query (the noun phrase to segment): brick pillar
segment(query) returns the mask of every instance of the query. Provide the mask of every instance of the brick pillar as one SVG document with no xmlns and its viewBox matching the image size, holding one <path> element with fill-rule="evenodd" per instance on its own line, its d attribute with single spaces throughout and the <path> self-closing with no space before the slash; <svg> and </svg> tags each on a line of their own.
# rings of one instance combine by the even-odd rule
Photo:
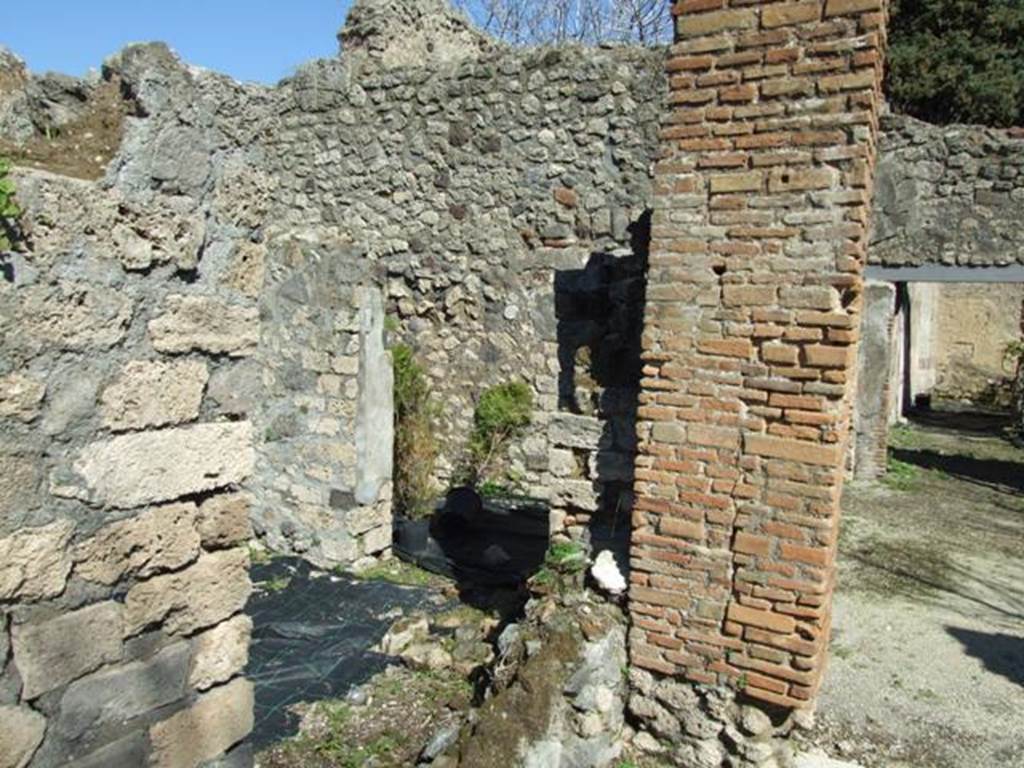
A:
<svg viewBox="0 0 1024 768">
<path fill-rule="evenodd" d="M 676 0 L 676 39 L 668 60 L 671 90 L 656 173 L 656 201 L 646 314 L 632 560 L 632 664 L 699 683 L 736 685 L 757 699 L 789 707 L 804 706 L 814 697 L 825 665 L 845 441 L 848 435 L 876 136 L 885 22 L 884 0 L 820 0 L 777 2 L 750 0 Z"/>
<path fill-rule="evenodd" d="M 855 477 L 862 479 L 873 479 L 886 474 L 888 457 L 888 441 L 892 394 L 891 389 L 895 323 L 896 319 L 896 285 L 884 282 L 868 282 L 865 286 L 860 338 L 855 417 L 856 451 Z"/>
</svg>

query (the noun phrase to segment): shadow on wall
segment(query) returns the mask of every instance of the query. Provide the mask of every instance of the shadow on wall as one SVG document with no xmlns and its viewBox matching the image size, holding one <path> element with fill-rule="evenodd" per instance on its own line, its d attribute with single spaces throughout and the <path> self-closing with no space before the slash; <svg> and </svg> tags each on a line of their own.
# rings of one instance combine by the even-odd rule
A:
<svg viewBox="0 0 1024 768">
<path fill-rule="evenodd" d="M 946 627 L 947 632 L 962 644 L 967 654 L 981 661 L 989 672 L 999 675 L 1016 684 L 1024 686 L 1024 638 L 1003 634 L 986 633 L 955 627 Z"/>
<path fill-rule="evenodd" d="M 584 269 L 556 271 L 555 288 L 559 369 L 559 413 L 572 415 L 556 421 L 569 427 L 552 434 L 552 447 L 564 457 L 562 477 L 556 480 L 555 505 L 563 508 L 570 533 L 588 536 L 596 551 L 608 548 L 622 554 L 620 568 L 628 564 L 628 543 L 632 512 L 638 399 L 642 369 L 641 352 L 651 221 L 649 210 L 630 226 L 631 249 L 592 254 Z"/>
</svg>

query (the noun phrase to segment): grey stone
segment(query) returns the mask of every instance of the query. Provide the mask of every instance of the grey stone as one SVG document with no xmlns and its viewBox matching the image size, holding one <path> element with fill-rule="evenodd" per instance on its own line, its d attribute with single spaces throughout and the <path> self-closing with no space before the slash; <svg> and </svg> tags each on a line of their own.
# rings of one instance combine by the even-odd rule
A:
<svg viewBox="0 0 1024 768">
<path fill-rule="evenodd" d="M 189 685 L 199 690 L 205 690 L 218 683 L 225 682 L 240 672 L 248 662 L 249 646 L 253 623 L 248 616 L 240 615 L 195 637 L 192 644 L 192 658 L 188 679 Z"/>
<path fill-rule="evenodd" d="M 233 749 L 224 756 L 203 764 L 203 768 L 253 768 L 255 757 L 253 749 L 250 744 L 244 743 Z"/>
<path fill-rule="evenodd" d="M 171 500 L 187 495 L 216 489 L 241 482 L 251 473 L 254 460 L 251 425 L 247 422 L 202 425 L 125 435 L 92 444 L 82 451 L 74 466 L 77 477 L 66 485 L 62 483 L 54 492 L 114 507 L 129 508 Z"/>
<path fill-rule="evenodd" d="M 420 66 L 437 66 L 479 56 L 493 47 L 493 42 L 474 27 L 463 14 L 456 12 L 446 0 L 358 0 L 353 5 L 338 36 L 345 59 L 368 59 L 389 68 L 413 65 Z"/>
<path fill-rule="evenodd" d="M 750 706 L 744 706 L 741 712 L 740 725 L 745 732 L 750 735 L 756 737 L 769 733 L 773 730 L 773 725 L 771 720 L 766 713 L 756 707 Z"/>
<path fill-rule="evenodd" d="M 116 378 L 101 394 L 101 412 L 105 426 L 113 431 L 134 430 L 178 424 L 194 420 L 198 417 L 200 405 L 208 377 L 206 365 L 200 361 L 187 360 L 183 361 L 131 361 L 123 367 Z"/>
<path fill-rule="evenodd" d="M 194 560 L 199 555 L 200 537 L 196 527 L 197 510 L 193 503 L 162 506 L 147 510 L 135 516 L 105 527 L 75 547 L 74 554 L 76 575 L 87 580 L 112 585 L 130 573 L 144 579 L 161 572 L 176 569 Z"/>
<path fill-rule="evenodd" d="M 255 351 L 259 338 L 259 325 L 258 314 L 256 308 L 229 304 L 209 296 L 175 295 L 167 297 L 161 313 L 149 323 L 149 334 L 155 349 L 167 353 L 186 353 L 194 350 L 237 357 L 248 356 Z"/>
<path fill-rule="evenodd" d="M 199 697 L 192 706 L 153 726 L 149 731 L 152 745 L 152 763 L 160 768 L 191 768 L 219 757 L 248 736 L 253 726 L 254 697 L 252 683 L 243 679 L 236 679 Z"/>
<path fill-rule="evenodd" d="M 40 407 L 46 392 L 46 384 L 37 378 L 17 373 L 0 377 L 0 419 L 14 419 L 27 423 L 36 419 L 40 413 Z"/>
<path fill-rule="evenodd" d="M 602 422 L 596 418 L 566 413 L 557 413 L 550 419 L 548 432 L 549 438 L 554 445 L 570 448 L 582 448 L 594 450 L 598 447 L 602 438 L 604 428 Z"/>
<path fill-rule="evenodd" d="M 35 528 L 26 528 L 0 540 L 0 600 L 20 599 L 25 600 L 36 600 L 59 595 L 64 589 L 72 564 L 68 543 L 74 530 L 74 524 L 68 520 L 61 520 L 50 524 Z"/>
<path fill-rule="evenodd" d="M 97 366 L 74 365 L 71 370 L 65 369 L 53 373 L 49 380 L 47 403 L 41 425 L 44 432 L 48 435 L 57 436 L 77 427 L 95 412 L 103 371 Z"/>
<path fill-rule="evenodd" d="M 136 732 L 87 754 L 75 756 L 73 764 L 76 768 L 116 768 L 145 765 L 148 754 L 148 745 L 143 732 Z"/>
<path fill-rule="evenodd" d="M 383 348 L 384 314 L 382 295 L 375 289 L 366 289 L 359 292 L 360 311 L 359 318 L 360 326 L 359 389 L 356 430 L 357 472 L 356 499 L 360 504 L 369 505 L 379 501 L 382 487 L 392 477 L 394 432 L 393 371 L 389 353 Z"/>
<path fill-rule="evenodd" d="M 125 722 L 182 698 L 186 692 L 185 685 L 189 662 L 189 644 L 180 642 L 162 650 L 150 659 L 107 668 L 76 681 L 68 687 L 61 698 L 60 713 L 56 726 L 68 739 L 76 739 L 87 732 L 109 723 Z"/>
<path fill-rule="evenodd" d="M 263 390 L 261 365 L 254 360 L 247 360 L 235 365 L 218 367 L 211 375 L 207 390 L 207 398 L 215 404 L 224 414 L 248 415 L 256 409 Z"/>
<path fill-rule="evenodd" d="M 47 692 L 58 688 L 108 663 L 119 661 L 123 654 L 122 635 L 122 609 L 120 604 L 111 601 L 91 606 L 44 621 L 14 625 L 12 629 L 12 644 L 14 651 L 14 660 L 23 681 L 22 698 L 30 701 Z"/>
<path fill-rule="evenodd" d="M 218 624 L 243 608 L 251 591 L 251 585 L 248 575 L 249 559 L 246 550 L 234 549 L 203 555 L 191 566 L 180 572 L 157 576 L 134 586 L 127 593 L 124 604 L 124 629 L 126 637 L 135 635 L 150 626 L 163 622 L 164 631 L 173 634 L 186 634 Z"/>
<path fill-rule="evenodd" d="M 0 768 L 26 768 L 43 740 L 46 727 L 46 719 L 40 714 L 26 707 L 0 706 Z"/>
<path fill-rule="evenodd" d="M 423 750 L 419 759 L 426 761 L 432 761 L 437 757 L 446 752 L 456 743 L 460 732 L 460 728 L 458 723 L 443 728 L 434 735 Z"/>
</svg>

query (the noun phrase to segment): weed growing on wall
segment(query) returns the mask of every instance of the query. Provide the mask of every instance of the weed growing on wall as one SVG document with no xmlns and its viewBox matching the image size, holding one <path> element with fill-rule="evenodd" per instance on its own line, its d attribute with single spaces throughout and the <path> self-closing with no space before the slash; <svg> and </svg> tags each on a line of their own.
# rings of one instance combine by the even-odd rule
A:
<svg viewBox="0 0 1024 768">
<path fill-rule="evenodd" d="M 467 485 L 493 485 L 491 474 L 495 472 L 500 459 L 513 438 L 520 434 L 531 421 L 533 406 L 533 392 L 525 382 L 515 381 L 491 387 L 482 393 L 475 409 L 473 430 L 469 443 L 466 465 L 458 475 Z"/>
<path fill-rule="evenodd" d="M 16 224 L 21 212 L 14 200 L 15 190 L 13 181 L 9 178 L 10 165 L 6 159 L 0 157 L 0 251 L 12 250 L 16 236 Z"/>
<path fill-rule="evenodd" d="M 393 348 L 395 433 L 394 462 L 395 503 L 399 513 L 413 519 L 427 517 L 432 513 L 436 490 L 433 478 L 439 452 L 433 422 L 438 412 L 430 397 L 430 385 L 422 367 L 416 362 L 412 348 L 406 345 L 398 345 Z"/>
</svg>

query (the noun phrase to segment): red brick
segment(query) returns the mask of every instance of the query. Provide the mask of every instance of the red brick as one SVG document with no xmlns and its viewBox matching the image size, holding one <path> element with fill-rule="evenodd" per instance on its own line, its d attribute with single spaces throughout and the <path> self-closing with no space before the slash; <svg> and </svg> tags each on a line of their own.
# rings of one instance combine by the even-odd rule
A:
<svg viewBox="0 0 1024 768">
<path fill-rule="evenodd" d="M 825 8 L 825 16 L 830 17 L 843 15 L 856 14 L 873 11 L 881 11 L 883 8 L 883 0 L 827 0 Z"/>
<path fill-rule="evenodd" d="M 840 452 L 838 446 L 817 444 L 809 442 L 774 437 L 763 435 L 747 434 L 744 439 L 744 448 L 751 453 L 764 457 L 786 459 L 803 463 L 822 466 L 838 466 L 840 461 Z"/>
<path fill-rule="evenodd" d="M 732 602 L 729 606 L 727 612 L 729 620 L 742 624 L 758 627 L 784 634 L 789 634 L 795 631 L 796 621 L 791 617 L 781 615 L 768 611 L 764 611 L 751 608 Z"/>
<path fill-rule="evenodd" d="M 677 32 L 682 38 L 708 35 L 725 30 L 741 29 L 755 27 L 758 18 L 752 9 L 727 9 L 712 12 L 698 13 L 683 13 L 677 20 Z"/>
<path fill-rule="evenodd" d="M 809 2 L 767 5 L 762 12 L 762 25 L 768 29 L 820 20 L 822 11 L 820 0 L 813 0 Z"/>
</svg>

